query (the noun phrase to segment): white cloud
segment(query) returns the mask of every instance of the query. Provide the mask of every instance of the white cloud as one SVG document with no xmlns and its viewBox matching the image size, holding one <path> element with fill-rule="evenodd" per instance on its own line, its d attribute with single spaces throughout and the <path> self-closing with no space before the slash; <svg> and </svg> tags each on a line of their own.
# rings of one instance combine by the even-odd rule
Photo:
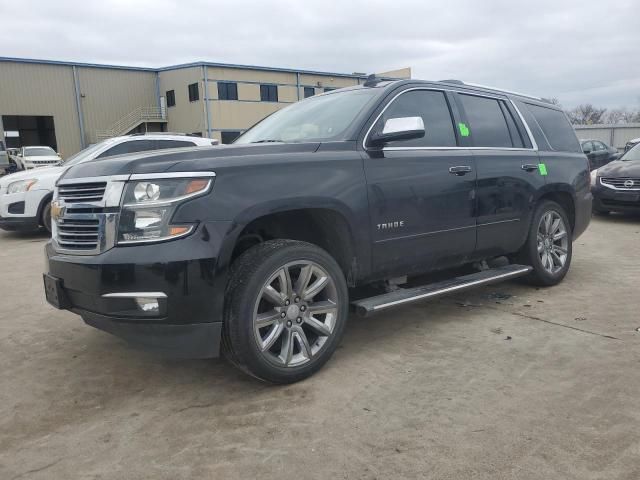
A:
<svg viewBox="0 0 640 480">
<path fill-rule="evenodd" d="M 635 26 L 637 6 L 633 0 L 605 4 L 597 0 L 520 2 L 503 0 L 436 2 L 394 0 L 344 1 L 326 0 L 322 2 L 239 0 L 232 2 L 148 0 L 103 0 L 99 3 L 80 0 L 37 1 L 33 0 L 0 0 L 0 18 L 9 19 L 0 30 L 1 55 L 8 56 L 150 66 L 161 66 L 199 60 L 344 72 L 372 72 L 412 66 L 416 78 L 433 79 L 456 78 L 544 96 L 556 96 L 567 108 L 586 101 L 610 107 L 621 106 L 637 107 L 640 103 L 640 68 L 637 58 L 640 32 Z"/>
</svg>

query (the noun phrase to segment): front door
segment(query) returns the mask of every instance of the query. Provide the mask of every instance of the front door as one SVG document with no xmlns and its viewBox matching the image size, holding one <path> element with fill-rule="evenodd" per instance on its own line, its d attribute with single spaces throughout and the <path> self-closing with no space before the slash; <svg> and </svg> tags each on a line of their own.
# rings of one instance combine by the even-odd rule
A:
<svg viewBox="0 0 640 480">
<path fill-rule="evenodd" d="M 468 150 L 458 149 L 452 114 L 452 107 L 443 91 L 410 88 L 399 94 L 383 111 L 371 131 L 381 131 L 387 119 L 419 116 L 423 118 L 426 132 L 424 138 L 391 142 L 381 149 L 367 148 L 364 161 L 368 190 L 373 247 L 373 264 L 377 274 L 391 276 L 419 273 L 463 263 L 474 251 L 476 239 L 476 223 L 474 214 L 476 170 L 473 154 Z"/>
</svg>

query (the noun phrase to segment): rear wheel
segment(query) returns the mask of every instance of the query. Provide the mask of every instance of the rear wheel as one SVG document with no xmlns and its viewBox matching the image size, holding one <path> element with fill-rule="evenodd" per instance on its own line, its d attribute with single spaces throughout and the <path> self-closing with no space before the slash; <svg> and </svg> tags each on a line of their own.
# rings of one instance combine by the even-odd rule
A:
<svg viewBox="0 0 640 480">
<path fill-rule="evenodd" d="M 223 351 L 229 360 L 244 371 L 262 380 L 274 383 L 292 383 L 310 376 L 322 367 L 334 352 L 342 336 L 348 313 L 348 293 L 343 273 L 333 258 L 323 250 L 312 244 L 288 240 L 274 240 L 252 247 L 234 262 L 226 295 L 223 341 Z"/>
<path fill-rule="evenodd" d="M 533 271 L 524 279 L 532 284 L 542 286 L 550 286 L 558 284 L 564 278 L 570 266 L 572 255 L 572 233 L 568 218 L 563 208 L 555 202 L 546 200 L 539 204 L 535 210 L 530 227 L 528 238 L 519 255 L 518 262 L 533 266 Z"/>
</svg>

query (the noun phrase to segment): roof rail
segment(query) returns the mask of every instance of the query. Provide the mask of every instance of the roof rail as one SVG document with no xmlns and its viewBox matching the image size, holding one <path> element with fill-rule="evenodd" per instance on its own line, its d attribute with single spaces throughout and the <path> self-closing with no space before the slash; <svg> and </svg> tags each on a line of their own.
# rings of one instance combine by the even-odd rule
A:
<svg viewBox="0 0 640 480">
<path fill-rule="evenodd" d="M 127 135 L 130 136 L 136 136 L 157 135 L 168 135 L 189 136 L 198 136 L 191 133 L 177 132 L 157 132 L 150 131 L 146 132 L 138 132 Z"/>
<path fill-rule="evenodd" d="M 529 98 L 548 103 L 550 102 L 540 97 L 515 91 L 508 90 L 496 87 L 489 86 L 461 81 L 461 80 L 452 79 L 450 80 L 442 80 L 439 82 L 445 83 L 470 86 L 474 87 L 511 94 Z"/>
</svg>

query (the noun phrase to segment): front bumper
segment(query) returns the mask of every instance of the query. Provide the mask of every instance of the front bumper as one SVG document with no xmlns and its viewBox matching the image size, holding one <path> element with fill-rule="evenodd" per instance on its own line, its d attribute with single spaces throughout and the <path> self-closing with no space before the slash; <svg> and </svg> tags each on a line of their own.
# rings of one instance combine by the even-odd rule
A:
<svg viewBox="0 0 640 480">
<path fill-rule="evenodd" d="M 51 242 L 46 245 L 47 273 L 61 282 L 63 308 L 80 315 L 87 324 L 115 335 L 143 348 L 174 358 L 209 358 L 218 356 L 222 327 L 222 306 L 224 299 L 224 283 L 215 279 L 217 264 L 215 242 L 222 237 L 214 233 L 216 227 L 222 231 L 228 227 L 227 223 L 218 225 L 209 224 L 204 238 L 201 227 L 195 234 L 180 240 L 152 245 L 117 247 L 98 255 L 64 255 L 56 253 Z M 144 311 L 134 297 L 142 298 L 151 295 L 161 295 L 157 309 Z"/>
<path fill-rule="evenodd" d="M 0 229 L 7 231 L 21 231 L 25 232 L 37 230 L 39 227 L 39 221 L 37 217 L 26 217 L 22 216 L 8 217 L 4 217 L 0 216 Z"/>
<path fill-rule="evenodd" d="M 5 189 L 0 189 L 0 228 L 5 230 L 16 231 L 27 231 L 39 229 L 40 221 L 41 208 L 46 197 L 50 196 L 52 192 L 46 189 L 30 190 L 26 192 L 7 194 Z"/>
<path fill-rule="evenodd" d="M 599 184 L 592 189 L 594 200 L 594 209 L 601 211 L 639 212 L 640 212 L 640 191 L 636 190 L 616 190 L 603 186 Z"/>
</svg>

